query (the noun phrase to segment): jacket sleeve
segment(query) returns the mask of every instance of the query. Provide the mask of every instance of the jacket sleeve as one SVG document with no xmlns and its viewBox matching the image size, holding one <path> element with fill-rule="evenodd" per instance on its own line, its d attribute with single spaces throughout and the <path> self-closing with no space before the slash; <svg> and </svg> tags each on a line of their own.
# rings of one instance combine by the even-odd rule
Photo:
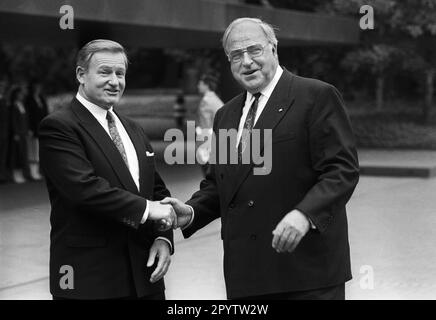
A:
<svg viewBox="0 0 436 320">
<path fill-rule="evenodd" d="M 155 173 L 154 198 L 154 200 L 161 200 L 165 198 L 166 197 L 170 197 L 171 195 L 169 190 L 167 189 L 163 180 L 157 171 Z M 163 238 L 167 239 L 171 244 L 171 254 L 175 253 L 174 252 L 174 245 L 173 232 L 172 230 L 164 231 L 165 232 L 160 231 L 156 228 L 154 228 L 154 237 L 155 239 L 160 237 Z"/>
<path fill-rule="evenodd" d="M 308 128 L 311 159 L 311 164 L 318 176 L 317 181 L 296 207 L 310 218 L 320 232 L 325 231 L 333 218 L 332 214 L 345 207 L 354 190 L 359 178 L 359 168 L 356 148 L 350 122 L 345 110 L 343 101 L 338 91 L 331 84 L 322 87 L 312 110 L 307 124 Z"/>
</svg>

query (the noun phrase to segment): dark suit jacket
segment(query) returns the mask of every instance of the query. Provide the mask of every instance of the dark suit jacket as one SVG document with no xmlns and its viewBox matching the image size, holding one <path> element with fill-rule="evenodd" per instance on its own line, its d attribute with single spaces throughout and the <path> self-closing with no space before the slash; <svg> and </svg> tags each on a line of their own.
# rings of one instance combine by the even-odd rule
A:
<svg viewBox="0 0 436 320">
<path fill-rule="evenodd" d="M 141 127 L 131 120 L 118 115 L 134 145 L 138 156 L 140 175 L 140 191 L 138 191 L 129 171 L 111 138 L 87 109 L 74 98 L 71 105 L 51 114 L 42 121 L 39 129 L 40 139 L 40 161 L 47 183 L 51 206 L 50 287 L 52 295 L 70 298 L 89 299 L 112 298 L 133 295 L 142 296 L 159 292 L 165 289 L 163 280 L 153 284 L 148 281 L 156 265 L 151 268 L 146 267 L 150 247 L 158 236 L 164 236 L 172 242 L 173 238 L 172 232 L 158 233 L 151 222 L 140 224 L 146 205 L 146 200 L 160 200 L 170 194 L 161 178 L 155 169 L 154 157 L 147 156 L 146 151 L 153 152 L 150 143 Z M 60 283 L 62 276 L 59 269 L 64 265 L 70 265 L 74 271 L 74 289 L 61 289 Z"/>
<path fill-rule="evenodd" d="M 345 206 L 358 182 L 358 161 L 351 127 L 340 95 L 334 87 L 321 81 L 295 76 L 285 69 L 254 128 L 263 129 L 272 129 L 272 169 L 269 175 L 253 175 L 253 165 L 213 165 L 206 179 L 202 181 L 200 190 L 187 202 L 194 208 L 195 217 L 191 226 L 182 232 L 186 238 L 213 220 L 221 216 L 224 251 L 224 271 L 228 297 L 232 298 L 321 288 L 343 283 L 351 278 L 350 259 Z M 272 231 L 284 216 L 293 209 L 300 209 L 314 224 L 317 230 L 309 230 L 293 253 L 276 253 L 272 246 Z M 218 145 L 223 143 L 217 133 L 219 129 L 237 129 L 245 99 L 245 94 L 240 94 L 218 111 L 215 118 L 214 127 Z"/>
</svg>

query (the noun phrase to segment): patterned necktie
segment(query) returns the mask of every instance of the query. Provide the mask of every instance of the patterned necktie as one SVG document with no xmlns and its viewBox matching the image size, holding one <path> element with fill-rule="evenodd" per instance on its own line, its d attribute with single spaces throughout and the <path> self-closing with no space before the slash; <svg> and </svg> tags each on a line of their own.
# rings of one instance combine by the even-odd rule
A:
<svg viewBox="0 0 436 320">
<path fill-rule="evenodd" d="M 242 155 L 245 149 L 247 144 L 249 141 L 249 137 L 251 134 L 254 125 L 258 104 L 258 102 L 261 95 L 259 92 L 253 95 L 255 99 L 251 105 L 244 123 L 243 129 L 238 147 L 238 155 L 239 163 L 242 163 Z"/>
<path fill-rule="evenodd" d="M 110 135 L 114 143 L 121 155 L 123 159 L 127 166 L 128 168 L 129 166 L 127 156 L 120 136 L 115 123 L 115 120 L 112 114 L 108 110 L 106 118 L 108 122 L 108 126 Z"/>
</svg>

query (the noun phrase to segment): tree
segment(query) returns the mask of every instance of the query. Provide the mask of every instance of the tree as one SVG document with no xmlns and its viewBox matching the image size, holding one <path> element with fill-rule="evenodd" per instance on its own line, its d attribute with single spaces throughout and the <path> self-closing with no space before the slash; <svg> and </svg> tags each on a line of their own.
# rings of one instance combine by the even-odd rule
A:
<svg viewBox="0 0 436 320">
<path fill-rule="evenodd" d="M 376 106 L 376 110 L 380 111 L 383 107 L 384 103 L 384 95 L 386 78 L 395 71 L 397 65 L 402 56 L 402 51 L 395 47 L 383 44 L 378 44 L 365 48 L 352 51 L 343 60 L 342 65 L 349 68 L 354 72 L 365 69 L 375 76 L 375 86 Z"/>
<path fill-rule="evenodd" d="M 317 11 L 319 7 L 320 7 L 322 3 L 326 4 L 326 0 L 268 0 L 269 3 L 274 7 L 285 9 L 302 11 L 313 12 Z"/>
<path fill-rule="evenodd" d="M 407 69 L 420 72 L 423 76 L 425 80 L 425 95 L 422 113 L 424 122 L 429 121 L 433 104 L 434 88 L 434 84 L 436 72 L 436 1 L 432 0 L 405 0 L 401 1 L 397 1 L 394 14 L 391 18 L 390 22 L 393 27 L 400 30 L 403 34 L 402 41 L 402 45 L 412 54 L 409 54 L 410 60 L 404 64 Z"/>
<path fill-rule="evenodd" d="M 396 1 L 392 0 L 334 0 L 323 8 L 328 12 L 351 15 L 355 17 L 357 21 L 360 17 L 360 8 L 364 5 L 370 5 L 373 9 L 377 18 L 374 29 L 365 30 L 362 34 L 360 45 L 354 50 L 348 53 L 344 59 L 342 65 L 354 71 L 365 69 L 369 71 L 375 78 L 376 109 L 379 110 L 383 108 L 385 86 L 386 80 L 396 68 L 399 59 L 402 57 L 402 50 L 394 43 L 394 37 L 393 26 L 390 21 L 396 7 Z"/>
</svg>

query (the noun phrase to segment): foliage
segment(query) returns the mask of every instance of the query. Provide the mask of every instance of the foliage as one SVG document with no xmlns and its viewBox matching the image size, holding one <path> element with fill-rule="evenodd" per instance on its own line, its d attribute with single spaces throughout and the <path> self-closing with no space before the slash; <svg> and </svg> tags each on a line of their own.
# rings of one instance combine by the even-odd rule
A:
<svg viewBox="0 0 436 320">
<path fill-rule="evenodd" d="M 358 71 L 360 68 L 364 68 L 372 73 L 377 75 L 384 74 L 390 70 L 396 69 L 398 62 L 401 58 L 403 53 L 402 50 L 396 47 L 384 44 L 375 44 L 365 48 L 359 49 L 351 52 L 344 58 L 343 65 L 350 68 L 354 72 Z"/>
<path fill-rule="evenodd" d="M 0 63 L 4 66 L 3 73 L 8 75 L 11 83 L 26 83 L 31 82 L 35 79 L 38 79 L 44 83 L 48 93 L 61 91 L 75 86 L 74 70 L 76 50 L 71 48 L 60 48 L 45 46 L 44 47 L 28 45 L 24 46 L 7 44 L 0 45 Z"/>
<path fill-rule="evenodd" d="M 321 0 L 269 0 L 268 2 L 274 7 L 278 8 L 294 10 L 302 11 L 313 12 L 317 11 L 319 7 L 329 1 Z"/>
<path fill-rule="evenodd" d="M 353 129 L 358 147 L 365 148 L 406 149 L 419 149 L 436 150 L 436 132 L 434 128 L 436 121 L 434 118 L 431 123 L 425 124 L 420 123 L 420 115 L 415 108 L 401 109 L 399 110 L 389 110 L 377 113 L 368 114 L 368 113 L 351 114 L 351 120 Z"/>
</svg>

